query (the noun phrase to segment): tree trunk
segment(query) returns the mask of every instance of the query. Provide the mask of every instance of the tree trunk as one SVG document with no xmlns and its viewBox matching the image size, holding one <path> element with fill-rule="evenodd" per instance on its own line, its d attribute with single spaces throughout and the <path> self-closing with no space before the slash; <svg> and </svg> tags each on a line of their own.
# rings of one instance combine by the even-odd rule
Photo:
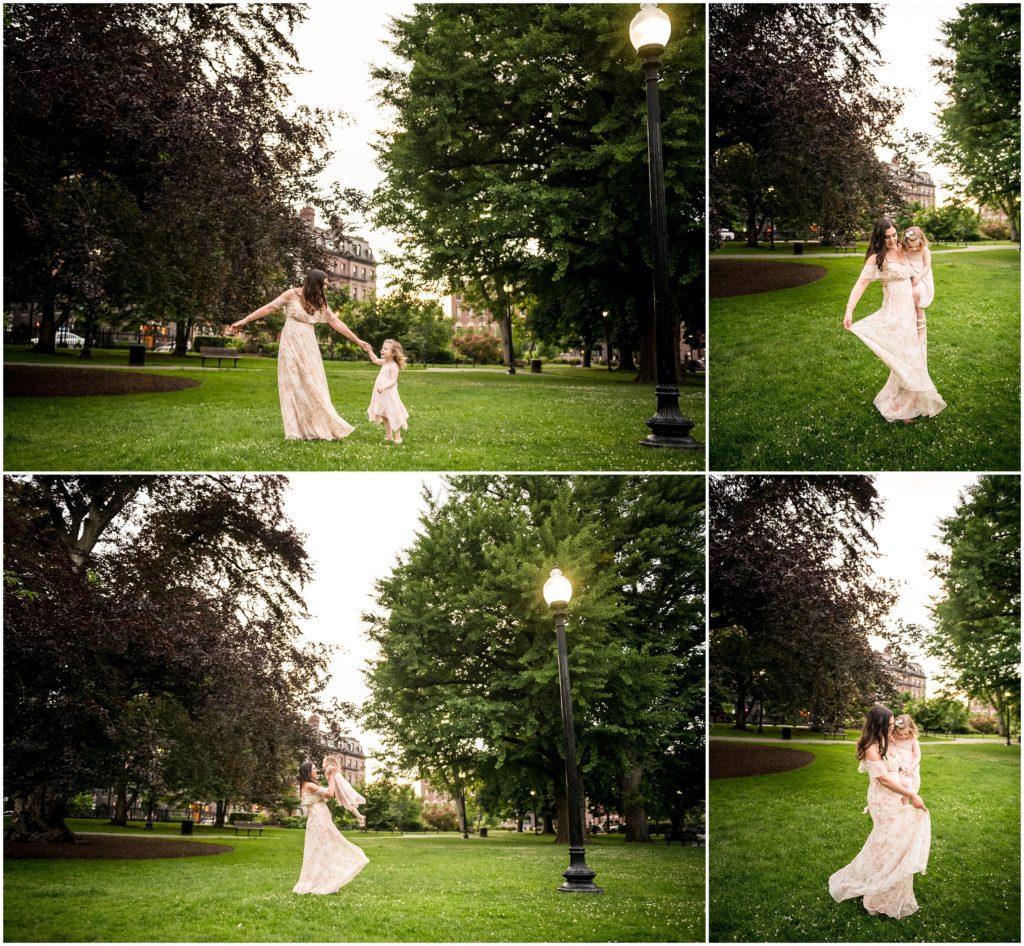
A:
<svg viewBox="0 0 1024 946">
<path fill-rule="evenodd" d="M 569 809 L 568 796 L 563 792 L 556 795 L 556 814 L 557 834 L 554 840 L 556 844 L 569 844 Z"/>
<path fill-rule="evenodd" d="M 737 696 L 735 708 L 735 723 L 734 728 L 741 730 L 746 730 L 746 688 L 743 680 L 737 678 L 736 685 Z"/>
<path fill-rule="evenodd" d="M 504 305 L 499 324 L 501 335 L 504 362 L 506 367 L 513 371 L 515 366 L 511 313 L 510 307 Z"/>
<path fill-rule="evenodd" d="M 225 820 L 228 804 L 228 799 L 217 799 L 216 804 L 215 827 L 220 828 L 224 827 Z"/>
<path fill-rule="evenodd" d="M 747 223 L 746 246 L 756 248 L 758 245 L 758 233 L 759 229 L 757 221 L 757 211 L 756 202 L 752 200 L 747 200 Z"/>
<path fill-rule="evenodd" d="M 5 840 L 23 843 L 36 842 L 59 843 L 73 843 L 76 839 L 64 823 L 64 814 L 66 797 L 58 794 L 49 794 L 46 786 L 40 786 L 25 794 L 13 796 L 11 821 L 4 834 Z"/>
<path fill-rule="evenodd" d="M 48 288 L 43 300 L 39 329 L 36 336 L 37 341 L 32 350 L 39 353 L 55 354 L 55 337 L 56 333 L 55 320 L 55 301 Z"/>
<path fill-rule="evenodd" d="M 591 368 L 591 351 L 593 344 L 592 338 L 588 335 L 582 339 L 582 367 L 587 368 Z"/>
<path fill-rule="evenodd" d="M 114 814 L 111 818 L 110 824 L 118 826 L 127 827 L 128 815 L 129 809 L 131 804 L 137 796 L 137 793 L 132 796 L 132 802 L 130 803 L 128 797 L 127 781 L 122 784 L 118 785 Z"/>
<path fill-rule="evenodd" d="M 86 309 L 86 317 L 84 333 L 84 342 L 79 357 L 81 359 L 91 359 L 92 355 L 92 339 L 94 319 L 94 307 L 90 304 Z"/>
<path fill-rule="evenodd" d="M 465 793 L 460 791 L 457 797 L 457 803 L 460 832 L 464 835 L 468 834 L 468 823 L 467 819 Z"/>
<path fill-rule="evenodd" d="M 176 328 L 175 346 L 174 357 L 185 357 L 187 353 L 188 339 L 191 328 L 191 319 L 185 319 L 183 320 L 176 320 L 175 324 Z"/>
<path fill-rule="evenodd" d="M 636 381 L 640 383 L 655 384 L 657 379 L 656 358 L 656 338 L 653 303 L 653 280 L 643 280 L 636 297 L 639 331 L 639 369 Z"/>
<path fill-rule="evenodd" d="M 622 371 L 631 372 L 636 370 L 631 340 L 627 339 L 623 339 L 620 343 L 620 362 L 618 370 Z"/>
<path fill-rule="evenodd" d="M 541 817 L 542 823 L 542 831 L 541 833 L 546 835 L 555 834 L 554 823 L 550 813 L 544 812 Z"/>
<path fill-rule="evenodd" d="M 516 818 L 516 825 L 517 823 L 516 832 L 519 833 L 523 833 L 524 829 L 524 815 L 517 813 Z"/>
<path fill-rule="evenodd" d="M 623 808 L 626 825 L 626 834 L 625 841 L 630 842 L 650 842 L 650 837 L 648 832 L 646 811 L 642 798 L 640 787 L 643 774 L 643 768 L 633 765 L 621 777 L 621 784 L 623 799 Z"/>
</svg>

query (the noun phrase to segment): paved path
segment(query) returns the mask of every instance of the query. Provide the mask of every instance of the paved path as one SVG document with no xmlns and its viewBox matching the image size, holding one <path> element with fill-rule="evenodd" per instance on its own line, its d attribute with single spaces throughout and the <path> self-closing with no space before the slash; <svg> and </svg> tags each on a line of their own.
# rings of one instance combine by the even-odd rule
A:
<svg viewBox="0 0 1024 946">
<path fill-rule="evenodd" d="M 792 244 L 779 244 L 779 248 L 774 253 L 770 251 L 764 251 L 756 253 L 734 254 L 713 253 L 709 258 L 713 261 L 717 259 L 742 260 L 777 260 L 784 255 L 790 261 L 798 261 L 802 259 L 831 258 L 830 259 L 846 257 L 857 259 L 861 258 L 859 251 L 847 253 L 826 252 L 806 253 L 796 257 L 789 248 Z M 1012 249 L 1021 250 L 1018 244 L 1006 244 L 997 246 L 984 245 L 953 249 L 938 249 L 932 250 L 932 255 L 977 252 Z"/>
<path fill-rule="evenodd" d="M 146 839 L 151 838 L 181 840 L 211 840 L 215 839 L 244 840 L 256 840 L 260 838 L 254 836 L 238 835 L 212 835 L 200 834 L 190 835 L 172 835 L 162 832 L 146 832 L 142 835 L 138 835 L 124 832 L 74 831 L 75 835 L 90 836 L 95 836 L 139 838 Z"/>
</svg>

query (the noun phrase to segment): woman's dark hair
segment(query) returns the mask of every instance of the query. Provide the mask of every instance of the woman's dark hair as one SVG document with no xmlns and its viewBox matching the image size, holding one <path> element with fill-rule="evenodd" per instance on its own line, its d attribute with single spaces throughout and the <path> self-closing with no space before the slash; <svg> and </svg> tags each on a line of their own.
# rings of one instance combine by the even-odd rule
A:
<svg viewBox="0 0 1024 946">
<path fill-rule="evenodd" d="M 307 782 L 314 782 L 312 771 L 315 763 L 307 759 L 300 764 L 299 771 L 299 784 L 300 794 L 303 785 Z"/>
<path fill-rule="evenodd" d="M 309 313 L 319 312 L 327 305 L 324 288 L 327 277 L 327 273 L 319 269 L 313 269 L 307 274 L 301 291 L 303 308 Z"/>
<path fill-rule="evenodd" d="M 887 230 L 891 228 L 895 229 L 894 225 L 888 218 L 882 217 L 874 223 L 870 238 L 865 260 L 874 255 L 878 268 L 881 269 L 884 263 L 886 251 L 885 235 Z"/>
<path fill-rule="evenodd" d="M 892 711 L 880 704 L 875 704 L 867 715 L 862 732 L 857 744 L 857 758 L 863 761 L 867 749 L 873 744 L 877 744 L 882 758 L 886 758 L 889 745 L 889 724 L 893 716 Z"/>
</svg>

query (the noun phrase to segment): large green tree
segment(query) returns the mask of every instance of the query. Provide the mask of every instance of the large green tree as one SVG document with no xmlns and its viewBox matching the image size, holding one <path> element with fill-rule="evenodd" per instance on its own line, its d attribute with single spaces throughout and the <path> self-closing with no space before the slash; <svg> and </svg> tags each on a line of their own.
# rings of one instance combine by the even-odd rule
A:
<svg viewBox="0 0 1024 946">
<path fill-rule="evenodd" d="M 628 40 L 628 25 L 636 9 L 625 5 L 571 4 L 476 5 L 419 4 L 413 14 L 394 20 L 392 48 L 404 66 L 377 69 L 382 101 L 396 111 L 395 130 L 384 135 L 379 151 L 386 180 L 376 194 L 377 219 L 402 234 L 402 267 L 414 284 L 433 282 L 470 295 L 501 321 L 507 361 L 512 357 L 512 310 L 525 299 L 562 299 L 564 319 L 585 339 L 594 314 L 607 309 L 631 335 L 621 346 L 641 351 L 641 379 L 653 381 L 652 281 L 644 103 L 638 59 Z M 672 282 L 677 303 L 688 323 L 702 324 L 702 306 L 690 304 L 703 258 L 703 6 L 665 5 L 675 30 L 664 55 L 661 90 Z M 566 287 L 582 282 L 594 284 L 590 297 L 566 306 Z"/>
<path fill-rule="evenodd" d="M 947 667 L 947 681 L 958 690 L 991 704 L 999 711 L 1000 731 L 1009 742 L 1012 718 L 1020 705 L 1020 478 L 1008 476 L 984 476 L 964 493 L 953 515 L 940 521 L 941 537 L 946 549 L 933 557 L 935 574 L 943 581 L 944 595 L 934 607 L 935 627 L 929 640 L 930 651 Z"/>
<path fill-rule="evenodd" d="M 888 677 L 880 656 L 869 645 L 868 634 L 893 637 L 884 619 L 894 601 L 893 593 L 872 572 L 875 544 L 868 527 L 881 513 L 881 504 L 869 476 L 809 477 L 751 476 L 747 477 L 712 477 L 710 485 L 710 671 L 713 684 L 734 703 L 736 728 L 744 729 L 752 707 L 758 703 L 784 715 L 808 714 L 813 728 L 834 724 L 887 690 Z"/>
<path fill-rule="evenodd" d="M 984 206 L 1006 213 L 1014 241 L 1020 239 L 1021 131 L 1020 121 L 1021 15 L 1020 4 L 971 3 L 959 6 L 956 17 L 941 26 L 948 53 L 932 61 L 946 87 L 950 103 L 939 114 L 941 136 L 935 154 L 955 170 L 967 195 Z"/>
<path fill-rule="evenodd" d="M 551 785 L 559 813 L 559 840 L 568 841 L 568 831 L 557 672 L 552 619 L 540 593 L 549 570 L 557 564 L 577 587 L 569 614 L 570 656 L 579 766 L 585 785 L 593 772 L 612 777 L 634 841 L 646 839 L 645 795 L 650 776 L 676 746 L 699 745 L 703 739 L 702 484 L 694 478 L 593 477 L 457 478 L 450 479 L 442 495 L 430 498 L 419 537 L 390 575 L 378 582 L 378 611 L 366 617 L 380 654 L 369 675 L 372 696 L 365 709 L 367 723 L 382 734 L 397 764 L 457 791 L 466 778 L 511 783 L 514 771 L 541 795 Z"/>
</svg>

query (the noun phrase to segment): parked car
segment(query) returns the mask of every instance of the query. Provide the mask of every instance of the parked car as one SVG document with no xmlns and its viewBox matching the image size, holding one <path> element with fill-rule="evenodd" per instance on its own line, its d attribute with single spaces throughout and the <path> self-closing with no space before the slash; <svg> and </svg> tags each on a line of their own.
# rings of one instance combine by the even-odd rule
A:
<svg viewBox="0 0 1024 946">
<path fill-rule="evenodd" d="M 735 234 L 732 230 L 720 229 L 719 232 L 719 239 L 724 242 L 731 241 L 735 240 Z"/>
<path fill-rule="evenodd" d="M 175 349 L 174 344 L 166 344 L 153 348 L 154 353 L 173 353 Z"/>
<path fill-rule="evenodd" d="M 56 345 L 60 347 L 75 348 L 81 348 L 84 344 L 84 338 L 69 331 L 62 330 L 57 333 L 56 340 Z M 31 339 L 31 344 L 35 345 L 39 341 L 38 337 Z"/>
</svg>

